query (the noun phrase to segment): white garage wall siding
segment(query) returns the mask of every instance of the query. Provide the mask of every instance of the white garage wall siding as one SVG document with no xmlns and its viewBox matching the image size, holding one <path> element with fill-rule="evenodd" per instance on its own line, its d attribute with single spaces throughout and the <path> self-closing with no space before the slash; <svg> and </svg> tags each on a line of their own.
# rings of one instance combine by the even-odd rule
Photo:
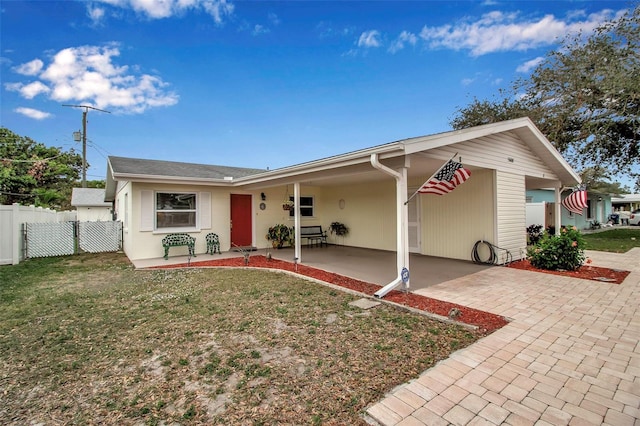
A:
<svg viewBox="0 0 640 426">
<path fill-rule="evenodd" d="M 427 255 L 467 260 L 471 260 L 471 251 L 475 242 L 483 239 L 494 243 L 495 228 L 494 211 L 495 202 L 494 193 L 494 172 L 490 170 L 475 170 L 470 179 L 450 193 L 443 196 L 424 194 L 419 195 L 420 199 L 422 215 L 422 253 Z"/>
<path fill-rule="evenodd" d="M 558 179 L 557 175 L 535 154 L 529 148 L 524 142 L 514 135 L 506 134 L 494 135 L 460 143 L 447 149 L 455 149 L 462 158 L 462 164 L 502 171 L 519 175 L 526 175 L 551 179 Z"/>
<path fill-rule="evenodd" d="M 526 208 L 525 204 L 526 192 L 524 175 L 497 171 L 496 174 L 496 204 L 497 238 L 496 245 L 507 250 L 511 253 L 513 260 L 517 260 L 524 257 L 526 248 Z M 496 254 L 498 255 L 498 262 L 501 264 L 508 260 L 505 256 L 505 252 L 499 249 Z"/>
</svg>

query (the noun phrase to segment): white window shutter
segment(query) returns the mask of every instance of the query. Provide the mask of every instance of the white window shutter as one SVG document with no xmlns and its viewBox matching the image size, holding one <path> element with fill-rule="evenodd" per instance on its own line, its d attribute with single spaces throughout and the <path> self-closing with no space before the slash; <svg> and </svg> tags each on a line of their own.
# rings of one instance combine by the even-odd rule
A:
<svg viewBox="0 0 640 426">
<path fill-rule="evenodd" d="M 212 220 L 211 197 L 211 192 L 200 192 L 199 195 L 199 211 L 198 211 L 201 229 L 212 229 Z"/>
<path fill-rule="evenodd" d="M 140 215 L 141 219 L 140 226 L 140 231 L 153 231 L 154 225 L 154 195 L 153 191 L 149 190 L 142 190 L 140 197 L 141 202 Z"/>
</svg>

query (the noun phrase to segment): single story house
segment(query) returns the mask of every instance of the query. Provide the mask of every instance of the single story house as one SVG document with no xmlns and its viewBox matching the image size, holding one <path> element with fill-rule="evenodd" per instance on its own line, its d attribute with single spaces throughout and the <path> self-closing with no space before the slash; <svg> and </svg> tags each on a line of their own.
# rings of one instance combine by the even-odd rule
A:
<svg viewBox="0 0 640 426">
<path fill-rule="evenodd" d="M 525 216 L 526 190 L 553 187 L 559 229 L 561 192 L 580 183 L 580 178 L 535 125 L 527 117 L 465 129 L 402 140 L 318 160 L 273 170 L 252 169 L 110 156 L 107 164 L 106 201 L 113 202 L 117 219 L 123 221 L 123 249 L 131 260 L 163 257 L 162 238 L 169 233 L 184 232 L 196 238 L 195 254 L 206 252 L 205 236 L 209 233 L 218 233 L 223 252 L 236 246 L 271 247 L 265 237 L 270 226 L 283 223 L 294 228 L 297 236 L 301 226 L 320 225 L 326 230 L 331 222 L 342 222 L 350 231 L 341 243 L 351 246 L 396 252 L 398 277 L 395 282 L 399 284 L 403 270 L 409 263 L 409 253 L 469 260 L 475 243 L 481 239 L 509 251 L 514 260 L 524 257 L 526 247 Z M 468 180 L 446 195 L 419 194 L 406 204 L 407 198 L 452 157 L 471 172 Z M 292 255 L 304 264 L 301 239 L 297 237 Z M 292 198 L 296 208 L 284 211 L 282 204 Z"/>
<path fill-rule="evenodd" d="M 95 188 L 73 188 L 72 191 L 71 205 L 76 208 L 78 221 L 109 221 L 113 220 L 112 209 L 112 203 L 105 201 L 105 189 Z"/>
<path fill-rule="evenodd" d="M 560 208 L 561 216 L 560 223 L 564 226 L 574 226 L 580 229 L 590 229 L 592 224 L 596 222 L 602 224 L 606 223 L 610 215 L 613 211 L 611 200 L 611 195 L 594 191 L 590 191 L 587 187 L 587 207 L 583 209 L 583 215 L 576 214 L 564 208 Z M 554 191 L 550 189 L 536 189 L 534 190 L 528 190 L 526 194 L 527 200 L 527 226 L 532 225 L 542 225 L 547 229 L 551 226 L 555 226 L 555 204 Z M 563 198 L 569 195 L 572 191 L 567 191 L 562 194 Z"/>
<path fill-rule="evenodd" d="M 621 210 L 628 211 L 632 211 L 640 209 L 640 194 L 624 194 L 617 197 L 613 197 L 612 202 L 613 208 L 617 211 Z"/>
</svg>

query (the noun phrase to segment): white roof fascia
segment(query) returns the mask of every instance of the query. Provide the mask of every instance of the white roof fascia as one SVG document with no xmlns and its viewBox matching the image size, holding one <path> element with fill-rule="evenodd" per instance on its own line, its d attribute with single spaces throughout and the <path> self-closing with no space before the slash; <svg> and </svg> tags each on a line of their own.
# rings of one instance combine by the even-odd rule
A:
<svg viewBox="0 0 640 426">
<path fill-rule="evenodd" d="M 616 197 L 612 197 L 611 200 L 613 202 L 640 202 L 640 194 L 622 194 Z"/>
<path fill-rule="evenodd" d="M 173 182 L 182 184 L 186 182 L 201 185 L 209 185 L 230 186 L 235 179 L 212 179 L 188 177 L 140 174 L 120 173 L 113 173 L 112 175 L 114 180 L 128 180 L 134 182 L 152 183 L 156 182 L 173 183 Z"/>
<path fill-rule="evenodd" d="M 372 153 L 378 153 L 383 159 L 404 155 L 404 144 L 399 142 L 392 143 L 336 156 L 273 170 L 258 174 L 235 179 L 236 185 L 246 185 L 267 182 L 271 180 L 293 177 L 309 173 L 328 170 L 366 163 L 370 163 L 370 157 Z"/>
<path fill-rule="evenodd" d="M 414 138 L 403 141 L 406 145 L 406 153 L 410 154 L 451 145 L 500 133 L 510 132 L 516 132 L 524 130 L 534 137 L 539 146 L 554 159 L 558 163 L 557 165 L 572 182 L 581 183 L 581 178 L 572 168 L 555 148 L 533 123 L 528 117 L 524 117 L 506 121 L 438 134 Z M 541 155 L 540 151 L 533 146 L 525 139 L 522 140 L 539 156 Z"/>
</svg>

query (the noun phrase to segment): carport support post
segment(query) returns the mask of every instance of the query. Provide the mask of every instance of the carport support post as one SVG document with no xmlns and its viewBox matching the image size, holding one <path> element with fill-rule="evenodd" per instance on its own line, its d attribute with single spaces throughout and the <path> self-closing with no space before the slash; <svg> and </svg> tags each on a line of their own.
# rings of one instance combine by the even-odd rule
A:
<svg viewBox="0 0 640 426">
<path fill-rule="evenodd" d="M 408 270 L 409 264 L 408 233 L 408 207 L 405 201 L 408 189 L 407 182 L 407 164 L 398 171 L 389 168 L 380 163 L 377 154 L 371 154 L 371 163 L 373 167 L 395 178 L 396 182 L 396 209 L 397 239 L 397 250 L 396 254 L 397 266 L 397 275 L 396 279 L 385 286 L 373 295 L 379 298 L 383 297 L 391 290 L 403 282 L 402 277 L 402 271 L 405 266 Z M 406 288 L 409 289 L 409 281 L 406 281 Z"/>
<path fill-rule="evenodd" d="M 554 188 L 555 202 L 554 208 L 555 212 L 554 211 L 554 216 L 555 235 L 560 235 L 561 225 L 562 214 L 561 203 L 561 198 L 562 188 L 558 186 Z"/>
<path fill-rule="evenodd" d="M 295 182 L 293 186 L 294 188 L 294 238 L 295 236 L 294 245 L 294 258 L 298 263 L 302 262 L 301 253 L 301 238 L 299 238 L 300 232 L 300 182 Z"/>
</svg>

